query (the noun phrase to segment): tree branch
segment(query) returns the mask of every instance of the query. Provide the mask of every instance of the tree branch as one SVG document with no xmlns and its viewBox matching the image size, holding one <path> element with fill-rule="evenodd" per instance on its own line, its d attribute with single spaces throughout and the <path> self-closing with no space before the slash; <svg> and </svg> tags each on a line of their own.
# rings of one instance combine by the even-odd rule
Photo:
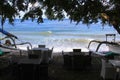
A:
<svg viewBox="0 0 120 80">
<path fill-rule="evenodd" d="M 114 29 L 120 34 L 120 29 L 118 25 L 113 24 Z"/>
</svg>

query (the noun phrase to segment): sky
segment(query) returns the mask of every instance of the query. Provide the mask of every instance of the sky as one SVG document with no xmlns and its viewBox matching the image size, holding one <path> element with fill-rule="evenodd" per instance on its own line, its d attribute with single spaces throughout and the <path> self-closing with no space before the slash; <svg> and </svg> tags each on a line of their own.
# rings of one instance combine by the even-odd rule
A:
<svg viewBox="0 0 120 80">
<path fill-rule="evenodd" d="M 24 14 L 30 10 L 30 8 L 34 6 L 35 7 L 40 7 L 40 4 L 37 2 L 34 4 L 29 3 L 28 8 L 29 9 L 25 12 L 21 11 L 19 13 L 21 17 L 22 18 Z M 47 18 L 45 14 L 45 9 L 42 9 L 43 13 L 42 18 L 45 19 Z M 64 11 L 65 17 L 66 18 L 68 19 L 67 13 L 65 12 Z M 18 16 L 15 18 L 20 18 Z"/>
</svg>

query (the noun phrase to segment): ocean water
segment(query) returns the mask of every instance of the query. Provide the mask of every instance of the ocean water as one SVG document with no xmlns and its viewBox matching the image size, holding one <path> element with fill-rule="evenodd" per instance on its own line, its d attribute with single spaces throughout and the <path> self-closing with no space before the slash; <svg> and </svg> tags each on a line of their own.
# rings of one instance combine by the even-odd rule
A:
<svg viewBox="0 0 120 80">
<path fill-rule="evenodd" d="M 72 49 L 77 48 L 82 48 L 83 52 L 85 49 L 85 47 L 87 47 L 90 41 L 93 40 L 106 40 L 106 38 L 105 34 L 117 34 L 117 36 L 116 40 L 118 40 L 120 39 L 119 35 L 116 31 L 112 26 L 107 25 L 103 27 L 102 24 L 98 23 L 96 24 L 92 24 L 88 26 L 84 24 L 80 23 L 77 26 L 75 22 L 72 22 L 71 24 L 70 20 L 66 19 L 62 21 L 53 20 L 51 21 L 46 19 L 45 18 L 44 23 L 37 24 L 36 20 L 32 22 L 31 20 L 28 20 L 21 23 L 19 19 L 16 19 L 14 23 L 14 26 L 10 25 L 6 20 L 6 23 L 4 25 L 4 30 L 5 30 L 17 36 L 20 39 L 17 41 L 22 42 L 26 42 L 26 41 L 31 43 L 33 47 L 35 47 L 39 45 L 39 44 L 46 45 L 46 47 L 50 48 L 54 47 L 54 52 L 68 51 L 72 51 Z M 23 47 L 21 48 L 25 48 L 27 47 Z M 110 38 L 111 40 L 113 39 L 111 38 Z M 95 44 L 93 47 L 94 48 Z M 105 49 L 104 47 L 103 49 Z"/>
</svg>

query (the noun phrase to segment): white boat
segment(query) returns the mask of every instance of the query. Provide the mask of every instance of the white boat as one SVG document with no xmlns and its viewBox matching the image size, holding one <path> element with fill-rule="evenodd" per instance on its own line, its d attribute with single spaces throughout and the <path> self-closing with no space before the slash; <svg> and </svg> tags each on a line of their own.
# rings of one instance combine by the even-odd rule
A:
<svg viewBox="0 0 120 80">
<path fill-rule="evenodd" d="M 114 52 L 115 53 L 120 54 L 120 45 L 117 43 L 116 45 L 110 44 L 108 44 L 109 50 L 110 51 Z"/>
<path fill-rule="evenodd" d="M 93 40 L 89 42 L 88 48 L 91 52 L 92 50 L 90 48 L 93 42 L 94 43 L 98 43 L 97 47 L 96 47 L 95 51 L 92 52 L 99 52 L 100 47 L 104 44 L 108 47 L 108 51 L 106 52 L 112 52 L 116 54 L 120 54 L 120 44 L 116 42 L 112 42 L 104 41 Z M 105 52 L 107 51 L 102 51 L 99 53 Z"/>
<path fill-rule="evenodd" d="M 23 50 L 27 50 L 27 47 L 33 48 L 32 47 L 31 43 L 27 42 L 20 42 L 20 41 L 17 36 L 14 35 L 4 30 L 0 29 L 0 31 L 3 35 L 4 34 L 3 38 L 0 39 L 0 50 L 4 52 L 18 51 Z M 25 49 L 22 47 L 26 47 L 26 49 Z"/>
</svg>

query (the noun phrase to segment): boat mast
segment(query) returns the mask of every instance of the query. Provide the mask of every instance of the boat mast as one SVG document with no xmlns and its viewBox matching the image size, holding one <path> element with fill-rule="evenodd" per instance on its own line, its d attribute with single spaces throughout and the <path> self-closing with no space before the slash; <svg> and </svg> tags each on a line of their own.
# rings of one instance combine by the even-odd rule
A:
<svg viewBox="0 0 120 80">
<path fill-rule="evenodd" d="M 106 34 L 106 41 L 108 41 L 108 37 L 113 37 L 113 40 L 112 38 L 113 42 L 115 42 L 116 36 L 116 34 Z M 111 41 L 111 42 L 112 42 L 112 41 Z"/>
</svg>

